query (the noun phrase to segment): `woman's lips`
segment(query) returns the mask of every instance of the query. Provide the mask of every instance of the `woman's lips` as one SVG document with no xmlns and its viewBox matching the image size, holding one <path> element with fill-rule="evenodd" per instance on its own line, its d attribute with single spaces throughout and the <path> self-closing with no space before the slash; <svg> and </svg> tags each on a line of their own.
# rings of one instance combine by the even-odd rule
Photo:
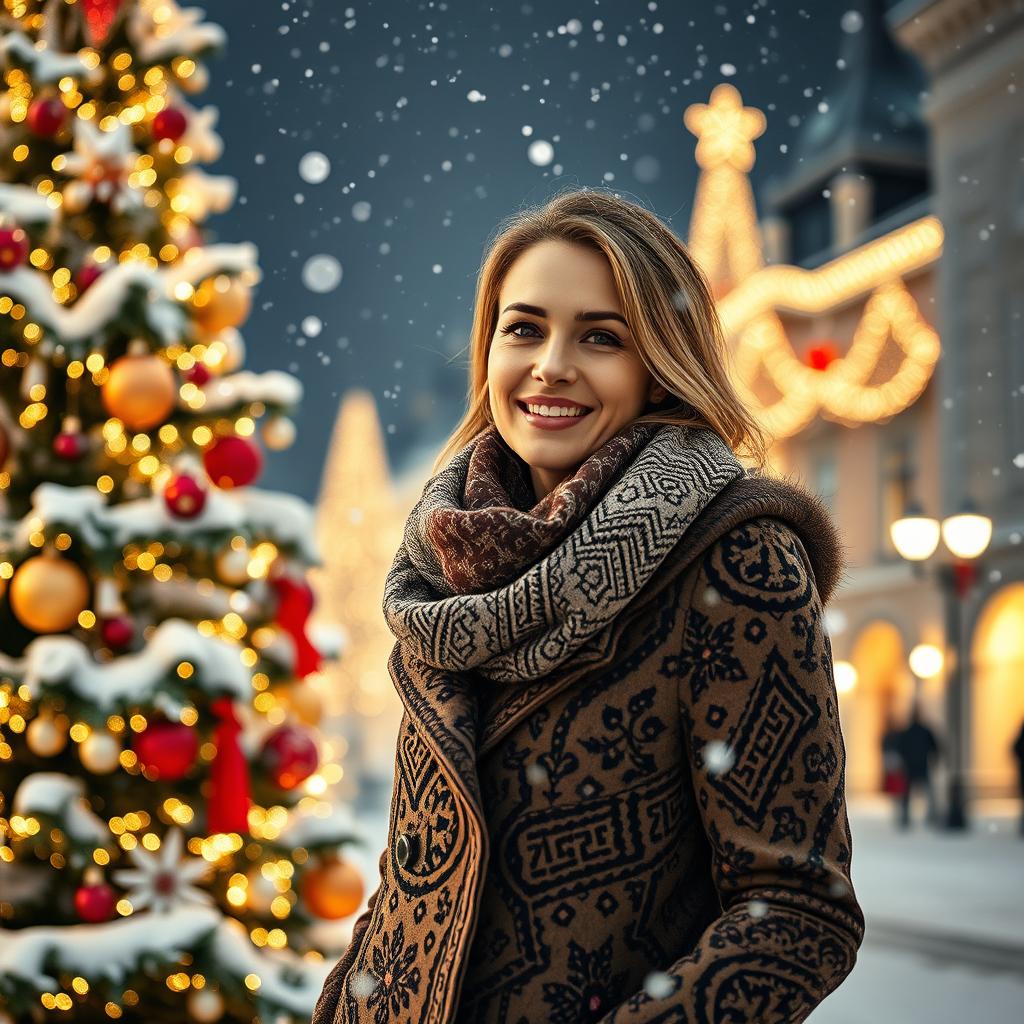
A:
<svg viewBox="0 0 1024 1024">
<path fill-rule="evenodd" d="M 550 417 L 532 413 L 523 404 L 516 402 L 528 423 L 544 430 L 561 430 L 574 426 L 586 418 L 594 410 L 589 410 L 580 415 Z"/>
</svg>

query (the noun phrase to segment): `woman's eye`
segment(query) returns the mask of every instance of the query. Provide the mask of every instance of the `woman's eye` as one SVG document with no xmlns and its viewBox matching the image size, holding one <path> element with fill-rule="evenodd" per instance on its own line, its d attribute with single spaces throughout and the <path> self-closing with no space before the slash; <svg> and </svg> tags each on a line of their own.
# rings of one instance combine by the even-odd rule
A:
<svg viewBox="0 0 1024 1024">
<path fill-rule="evenodd" d="M 598 343 L 603 346 L 613 346 L 622 347 L 622 342 L 614 335 L 609 332 L 600 330 L 589 333 L 584 340 L 590 340 L 596 338 L 603 338 L 608 340 Z M 530 322 L 518 322 L 501 327 L 501 333 L 507 335 L 519 338 L 525 338 L 532 335 L 524 335 L 516 333 L 518 329 L 525 327 L 535 331 L 537 326 Z"/>
</svg>

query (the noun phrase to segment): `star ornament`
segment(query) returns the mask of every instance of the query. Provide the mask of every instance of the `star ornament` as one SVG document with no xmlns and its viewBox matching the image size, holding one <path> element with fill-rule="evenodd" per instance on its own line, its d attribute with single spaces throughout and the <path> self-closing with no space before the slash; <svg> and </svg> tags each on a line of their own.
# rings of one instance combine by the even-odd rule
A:
<svg viewBox="0 0 1024 1024">
<path fill-rule="evenodd" d="M 138 845 L 128 853 L 137 868 L 116 871 L 111 875 L 118 884 L 130 890 L 126 896 L 135 911 L 149 907 L 152 911 L 160 913 L 169 911 L 184 903 L 214 904 L 211 894 L 191 884 L 208 876 L 211 865 L 199 858 L 193 857 L 181 858 L 183 839 L 180 829 L 172 829 L 166 836 L 159 850 L 151 853 Z"/>
<path fill-rule="evenodd" d="M 134 148 L 130 128 L 120 123 L 113 132 L 103 131 L 90 121 L 78 119 L 75 123 L 74 151 L 64 154 L 62 171 L 74 179 L 64 188 L 64 196 L 73 211 L 81 211 L 92 198 L 110 203 L 114 212 L 121 213 L 144 204 L 142 192 L 131 185 L 128 179 L 139 155 Z"/>
<path fill-rule="evenodd" d="M 760 110 L 743 106 L 739 90 L 727 83 L 721 83 L 712 90 L 709 104 L 693 104 L 685 110 L 684 124 L 698 139 L 696 158 L 699 165 L 705 170 L 728 165 L 742 172 L 750 171 L 755 161 L 753 141 L 763 133 L 766 127 L 766 118 Z"/>
</svg>

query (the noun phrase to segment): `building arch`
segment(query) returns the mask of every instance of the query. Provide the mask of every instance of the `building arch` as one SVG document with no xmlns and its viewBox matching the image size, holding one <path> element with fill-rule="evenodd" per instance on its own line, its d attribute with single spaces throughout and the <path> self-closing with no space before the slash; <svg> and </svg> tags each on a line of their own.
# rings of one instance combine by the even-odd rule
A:
<svg viewBox="0 0 1024 1024">
<path fill-rule="evenodd" d="M 1016 581 L 996 589 L 987 596 L 979 611 L 969 644 L 970 684 L 970 725 L 967 762 L 970 767 L 973 794 L 977 796 L 1009 796 L 1015 793 L 1017 785 L 1016 765 L 1009 748 L 1024 719 L 1024 582 Z"/>
</svg>

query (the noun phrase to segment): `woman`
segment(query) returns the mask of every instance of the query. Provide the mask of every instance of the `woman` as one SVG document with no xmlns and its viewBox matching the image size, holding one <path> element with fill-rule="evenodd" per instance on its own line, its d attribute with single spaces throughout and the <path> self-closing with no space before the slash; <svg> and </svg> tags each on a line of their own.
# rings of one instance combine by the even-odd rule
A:
<svg viewBox="0 0 1024 1024">
<path fill-rule="evenodd" d="M 469 406 L 412 511 L 385 588 L 384 615 L 398 640 L 388 664 L 405 708 L 398 739 L 389 846 L 380 857 L 381 883 L 354 926 L 351 946 L 326 981 L 313 1022 L 500 1022 L 800 1022 L 852 970 L 864 920 L 850 884 L 851 841 L 844 798 L 845 756 L 822 608 L 842 574 L 841 546 L 823 503 L 794 484 L 763 476 L 766 440 L 734 391 L 725 367 L 726 351 L 709 286 L 681 243 L 653 214 L 610 193 L 582 188 L 515 216 L 492 243 L 479 277 L 472 337 Z M 746 471 L 733 453 L 742 447 L 756 465 Z"/>
</svg>

